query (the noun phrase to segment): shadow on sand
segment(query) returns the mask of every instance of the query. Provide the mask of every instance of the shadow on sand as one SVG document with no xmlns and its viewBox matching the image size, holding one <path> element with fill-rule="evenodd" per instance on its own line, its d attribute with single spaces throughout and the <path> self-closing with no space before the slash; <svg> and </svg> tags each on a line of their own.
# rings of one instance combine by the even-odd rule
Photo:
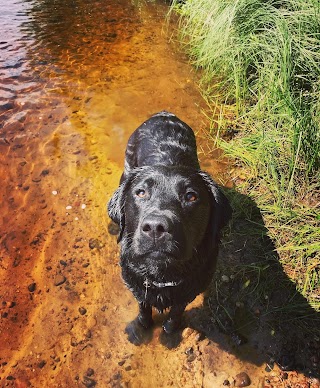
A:
<svg viewBox="0 0 320 388">
<path fill-rule="evenodd" d="M 186 313 L 185 320 L 186 326 L 197 330 L 229 352 L 237 355 L 240 359 L 259 365 L 266 363 L 271 370 L 275 362 L 285 371 L 295 370 L 312 377 L 320 377 L 320 314 L 316 312 L 296 289 L 295 285 L 284 272 L 273 243 L 270 238 L 257 205 L 248 197 L 229 189 L 228 198 L 237 205 L 231 233 L 220 249 L 217 272 L 205 297 L 204 306 L 200 309 L 193 309 Z"/>
</svg>

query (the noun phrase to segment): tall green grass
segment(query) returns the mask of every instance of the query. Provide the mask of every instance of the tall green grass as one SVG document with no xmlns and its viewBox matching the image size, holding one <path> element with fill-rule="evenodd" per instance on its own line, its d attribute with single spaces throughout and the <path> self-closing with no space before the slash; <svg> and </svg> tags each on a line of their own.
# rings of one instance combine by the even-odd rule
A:
<svg viewBox="0 0 320 388">
<path fill-rule="evenodd" d="M 241 162 L 247 169 L 248 180 L 244 183 L 243 191 L 253 196 L 264 215 L 265 222 L 277 246 L 279 252 L 301 291 L 319 305 L 320 285 L 320 225 L 319 221 L 320 191 L 320 2 L 316 0 L 187 0 L 183 3 L 174 0 L 172 8 L 181 15 L 179 25 L 180 37 L 193 63 L 203 71 L 202 88 L 212 106 L 223 98 L 226 105 L 236 113 L 231 122 L 226 115 L 218 131 L 229 130 L 238 133 L 229 142 L 219 138 L 219 144 L 229 156 Z"/>
</svg>

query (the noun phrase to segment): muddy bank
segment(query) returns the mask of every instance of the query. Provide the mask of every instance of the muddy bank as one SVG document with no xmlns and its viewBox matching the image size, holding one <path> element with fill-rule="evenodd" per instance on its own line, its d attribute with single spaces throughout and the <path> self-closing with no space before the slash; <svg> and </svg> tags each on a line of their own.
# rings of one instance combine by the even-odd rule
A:
<svg viewBox="0 0 320 388">
<path fill-rule="evenodd" d="M 185 327 L 172 350 L 161 344 L 161 316 L 156 317 L 156 325 L 151 342 L 146 346 L 135 347 L 127 341 L 123 328 L 137 315 L 136 303 L 121 281 L 118 264 L 118 249 L 114 236 L 108 236 L 105 204 L 118 183 L 123 166 L 123 155 L 127 138 L 138 125 L 153 113 L 164 109 L 175 113 L 196 130 L 198 138 L 199 156 L 203 167 L 222 183 L 227 183 L 228 167 L 218 157 L 206 135 L 208 124 L 202 112 L 206 107 L 196 86 L 196 76 L 184 57 L 170 39 L 172 34 L 163 21 L 168 7 L 163 4 L 121 1 L 94 2 L 36 1 L 8 4 L 1 1 L 4 37 L 1 43 L 0 108 L 0 173 L 1 177 L 0 228 L 0 387 L 81 387 L 85 386 L 176 387 L 217 387 L 236 381 L 244 387 L 242 371 L 249 376 L 253 387 L 263 386 L 272 373 L 275 386 L 282 386 L 285 376 L 276 365 L 266 373 L 266 353 L 256 349 L 251 342 L 240 347 L 218 329 L 208 308 L 202 308 L 202 296 L 188 307 Z M 315 388 L 317 381 L 308 381 Z"/>
</svg>

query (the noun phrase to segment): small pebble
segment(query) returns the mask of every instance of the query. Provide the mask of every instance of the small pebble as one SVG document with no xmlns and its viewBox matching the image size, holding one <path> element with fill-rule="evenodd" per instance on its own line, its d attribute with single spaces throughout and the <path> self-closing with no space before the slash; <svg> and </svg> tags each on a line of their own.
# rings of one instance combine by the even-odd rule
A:
<svg viewBox="0 0 320 388">
<path fill-rule="evenodd" d="M 246 387 L 250 385 L 251 383 L 251 381 L 249 377 L 246 372 L 241 372 L 235 376 L 234 386 L 237 387 Z"/>
<path fill-rule="evenodd" d="M 199 334 L 198 332 L 195 338 L 195 341 L 198 342 L 199 342 L 205 339 L 205 335 L 203 333 L 199 332 Z"/>
<path fill-rule="evenodd" d="M 78 346 L 78 344 L 77 340 L 73 337 L 71 338 L 71 342 L 70 342 L 72 347 L 74 347 Z"/>
<path fill-rule="evenodd" d="M 90 387 L 94 387 L 96 385 L 96 381 L 86 376 L 84 376 L 83 381 L 84 386 L 90 388 Z"/>
<path fill-rule="evenodd" d="M 30 283 L 32 284 L 28 285 L 28 288 L 29 292 L 34 292 L 36 288 L 36 283 Z"/>
<path fill-rule="evenodd" d="M 98 239 L 90 238 L 89 241 L 89 248 L 91 249 L 95 249 L 95 248 L 99 249 L 103 247 L 103 245 Z"/>
<path fill-rule="evenodd" d="M 64 284 L 66 280 L 65 276 L 61 275 L 63 274 L 58 274 L 55 279 L 54 281 L 54 285 L 57 286 L 59 286 L 63 284 L 63 282 Z"/>
<path fill-rule="evenodd" d="M 192 362 L 196 359 L 196 354 L 192 353 L 194 354 L 190 354 L 187 358 L 187 362 L 191 363 Z"/>
<path fill-rule="evenodd" d="M 52 193 L 53 195 L 57 195 L 59 193 L 55 190 L 53 190 Z"/>
<path fill-rule="evenodd" d="M 84 307 L 80 307 L 79 309 L 79 313 L 82 315 L 85 315 L 87 311 Z"/>
<path fill-rule="evenodd" d="M 108 230 L 109 234 L 113 235 L 117 235 L 119 232 L 119 226 L 115 223 L 112 221 L 108 226 Z"/>
<path fill-rule="evenodd" d="M 41 370 L 46 364 L 46 362 L 47 361 L 43 360 L 39 362 L 41 363 L 38 364 L 38 366 Z"/>
<path fill-rule="evenodd" d="M 86 374 L 86 376 L 90 376 L 89 377 L 93 375 L 94 375 L 94 370 L 92 368 L 88 368 Z"/>
<path fill-rule="evenodd" d="M 229 278 L 227 275 L 222 275 L 221 280 L 224 282 L 229 282 L 230 279 Z"/>
<path fill-rule="evenodd" d="M 188 338 L 194 331 L 194 330 L 188 327 L 184 329 L 182 333 L 182 338 Z"/>
<path fill-rule="evenodd" d="M 70 206 L 69 204 L 67 207 L 66 205 L 66 210 L 71 210 L 72 208 L 71 204 Z"/>
<path fill-rule="evenodd" d="M 82 204 L 81 207 L 83 209 L 87 208 L 86 207 L 86 204 Z"/>
<path fill-rule="evenodd" d="M 272 365 L 268 364 L 267 364 L 265 368 L 266 373 L 267 372 L 271 372 L 273 369 L 273 365 L 271 364 Z"/>
</svg>

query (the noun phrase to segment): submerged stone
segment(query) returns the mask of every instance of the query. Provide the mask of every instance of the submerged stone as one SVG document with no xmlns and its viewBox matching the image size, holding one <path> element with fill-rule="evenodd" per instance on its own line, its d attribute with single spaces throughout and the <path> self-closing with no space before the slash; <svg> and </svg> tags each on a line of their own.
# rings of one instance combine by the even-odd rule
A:
<svg viewBox="0 0 320 388">
<path fill-rule="evenodd" d="M 234 386 L 237 387 L 246 387 L 250 385 L 251 383 L 251 381 L 247 373 L 243 372 L 241 372 L 235 376 Z"/>
</svg>

